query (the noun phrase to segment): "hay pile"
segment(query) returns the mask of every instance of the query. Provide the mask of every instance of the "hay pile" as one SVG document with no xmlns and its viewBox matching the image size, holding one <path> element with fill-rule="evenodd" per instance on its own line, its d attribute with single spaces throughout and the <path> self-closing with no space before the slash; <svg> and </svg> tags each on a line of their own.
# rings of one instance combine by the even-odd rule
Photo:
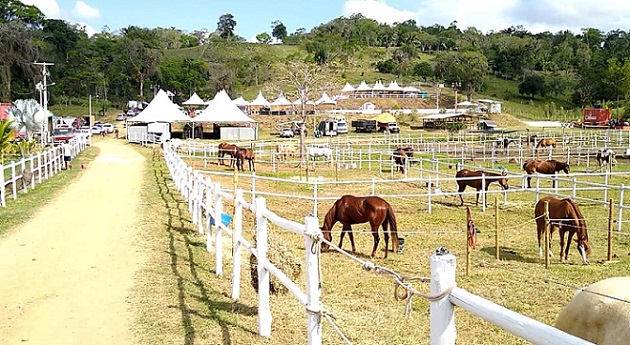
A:
<svg viewBox="0 0 630 345">
<path fill-rule="evenodd" d="M 300 275 L 302 270 L 301 265 L 297 258 L 290 249 L 283 245 L 272 240 L 269 244 L 267 256 L 268 260 L 287 275 L 291 280 L 295 281 Z M 250 264 L 251 282 L 254 289 L 258 291 L 257 259 L 252 253 L 250 256 Z M 279 281 L 274 276 L 270 276 L 270 291 L 274 294 L 283 294 L 288 292 L 288 289 Z"/>
</svg>

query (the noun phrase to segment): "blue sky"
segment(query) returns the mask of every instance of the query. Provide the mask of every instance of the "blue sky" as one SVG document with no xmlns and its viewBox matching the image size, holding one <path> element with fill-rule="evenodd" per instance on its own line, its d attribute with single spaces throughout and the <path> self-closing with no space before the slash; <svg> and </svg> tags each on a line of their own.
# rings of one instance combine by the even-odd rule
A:
<svg viewBox="0 0 630 345">
<path fill-rule="evenodd" d="M 215 30 L 219 16 L 231 12 L 237 23 L 235 33 L 251 41 L 258 33 L 270 32 L 271 21 L 279 20 L 284 23 L 290 33 L 303 26 L 307 31 L 320 24 L 341 16 L 348 16 L 354 13 L 361 13 L 365 16 L 386 23 L 400 22 L 409 19 L 415 19 L 419 25 L 429 26 L 437 23 L 446 26 L 453 21 L 457 21 L 460 28 L 475 27 L 484 32 L 503 29 L 513 25 L 522 25 L 531 32 L 570 30 L 577 33 L 581 28 L 594 27 L 606 32 L 615 29 L 630 30 L 630 0 L 608 0 L 604 2 L 589 0 L 307 0 L 235 0 L 229 1 L 205 0 L 81 0 L 20 0 L 25 3 L 38 6 L 49 18 L 58 18 L 86 25 L 88 33 L 98 32 L 105 25 L 114 30 L 133 25 L 152 28 L 159 27 L 174 27 L 188 31 L 206 28 L 211 31 Z"/>
</svg>

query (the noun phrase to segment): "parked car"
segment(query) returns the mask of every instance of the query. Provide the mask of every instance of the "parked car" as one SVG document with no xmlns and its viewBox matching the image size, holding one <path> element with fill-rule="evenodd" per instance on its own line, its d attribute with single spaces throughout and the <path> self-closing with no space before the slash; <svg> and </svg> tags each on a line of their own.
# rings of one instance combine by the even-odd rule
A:
<svg viewBox="0 0 630 345">
<path fill-rule="evenodd" d="M 57 127 L 59 128 L 54 128 L 52 132 L 52 137 L 54 142 L 63 142 L 70 139 L 74 137 L 75 133 L 74 132 L 74 128 L 68 127 Z"/>
<path fill-rule="evenodd" d="M 113 133 L 114 131 L 114 126 L 110 123 L 106 123 L 102 125 L 102 128 L 105 133 Z"/>
<path fill-rule="evenodd" d="M 340 134 L 347 134 L 348 132 L 348 127 L 346 122 L 340 121 L 341 122 L 337 122 L 337 133 Z"/>
<path fill-rule="evenodd" d="M 100 126 L 93 126 L 91 129 L 91 133 L 94 134 L 100 134 L 104 131 L 103 130 Z"/>
<path fill-rule="evenodd" d="M 116 118 L 117 121 L 124 121 L 126 118 L 126 114 L 122 113 L 120 114 L 118 114 Z"/>
<path fill-rule="evenodd" d="M 294 137 L 294 133 L 292 129 L 290 128 L 283 128 L 280 130 L 279 137 L 284 138 L 292 138 Z"/>
</svg>

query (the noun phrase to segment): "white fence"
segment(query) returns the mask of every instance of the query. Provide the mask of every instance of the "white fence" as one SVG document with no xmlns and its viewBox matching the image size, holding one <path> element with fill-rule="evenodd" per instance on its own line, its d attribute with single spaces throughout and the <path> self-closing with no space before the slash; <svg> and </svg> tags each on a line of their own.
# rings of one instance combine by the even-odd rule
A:
<svg viewBox="0 0 630 345">
<path fill-rule="evenodd" d="M 198 226 L 198 232 L 206 237 L 208 251 L 215 251 L 216 275 L 223 275 L 223 235 L 231 236 L 233 249 L 232 298 L 237 300 L 240 296 L 241 254 L 243 246 L 258 258 L 258 329 L 260 336 L 271 337 L 271 317 L 269 302 L 269 274 L 279 279 L 305 308 L 307 316 L 308 345 L 322 344 L 321 316 L 326 316 L 320 299 L 319 260 L 318 253 L 322 239 L 317 217 L 307 216 L 303 225 L 280 217 L 268 209 L 264 198 L 256 197 L 253 205 L 244 200 L 242 190 L 237 190 L 234 195 L 226 192 L 221 186 L 189 167 L 167 143 L 164 148 L 165 159 L 176 186 L 188 203 L 193 222 Z M 431 323 L 431 344 L 454 345 L 456 340 L 454 304 L 534 344 L 550 345 L 555 344 L 589 345 L 590 343 L 565 333 L 557 329 L 502 307 L 455 286 L 455 257 L 447 253 L 431 256 L 431 294 L 430 299 Z M 267 260 L 267 225 L 269 221 L 300 236 L 305 236 L 306 292 L 281 271 Z M 243 210 L 254 212 L 257 243 L 255 247 L 242 237 Z M 223 200 L 231 200 L 235 204 L 232 229 L 223 223 Z M 372 263 L 353 258 L 366 268 L 378 267 Z M 414 293 L 411 286 L 403 287 L 410 293 Z M 344 251 L 347 257 L 353 257 Z"/>
<path fill-rule="evenodd" d="M 225 192 L 218 183 L 213 183 L 207 178 L 187 165 L 172 149 L 169 142 L 164 147 L 165 159 L 170 172 L 177 187 L 189 204 L 189 210 L 192 214 L 193 223 L 198 225 L 198 232 L 206 236 L 207 251 L 215 251 L 216 275 L 223 275 L 223 234 L 232 237 L 233 252 L 232 299 L 238 299 L 240 295 L 241 260 L 243 247 L 256 256 L 258 264 L 258 315 L 259 335 L 270 338 L 272 317 L 270 309 L 269 281 L 270 274 L 277 278 L 296 298 L 305 308 L 307 315 L 308 344 L 322 344 L 321 314 L 322 308 L 320 300 L 321 292 L 321 284 L 319 276 L 319 253 L 321 233 L 317 218 L 310 216 L 305 217 L 305 223 L 301 224 L 280 217 L 273 212 L 267 209 L 265 199 L 259 196 L 252 205 L 244 200 L 242 190 L 237 190 L 234 195 Z M 266 259 L 268 246 L 267 225 L 269 221 L 282 228 L 304 237 L 305 247 L 306 287 L 304 291 L 283 272 Z M 253 212 L 255 216 L 256 247 L 242 237 L 242 219 L 244 209 Z M 232 229 L 223 223 L 222 200 L 232 200 L 235 206 Z"/>
<path fill-rule="evenodd" d="M 33 189 L 44 180 L 59 173 L 64 165 L 63 157 L 63 153 L 60 146 L 53 146 L 43 151 L 20 160 L 15 160 L 0 166 L 0 207 L 7 207 L 6 201 L 8 192 L 15 201 L 18 197 L 18 190 L 22 190 L 23 193 L 27 193 L 29 189 Z M 70 142 L 73 148 L 73 157 L 86 148 L 91 145 L 91 134 L 77 134 Z"/>
</svg>

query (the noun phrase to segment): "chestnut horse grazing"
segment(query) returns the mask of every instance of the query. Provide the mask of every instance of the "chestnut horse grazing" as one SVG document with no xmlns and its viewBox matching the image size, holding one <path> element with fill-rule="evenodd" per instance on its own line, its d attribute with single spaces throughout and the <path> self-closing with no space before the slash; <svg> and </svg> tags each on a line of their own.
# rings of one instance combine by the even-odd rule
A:
<svg viewBox="0 0 630 345">
<path fill-rule="evenodd" d="M 392 246 L 395 253 L 398 249 L 398 239 L 396 219 L 392 208 L 388 202 L 378 196 L 357 197 L 350 195 L 345 195 L 336 201 L 326 215 L 323 222 L 322 230 L 324 238 L 328 241 L 332 241 L 331 229 L 338 221 L 343 225 L 338 247 L 342 248 L 342 244 L 345 233 L 347 232 L 350 239 L 353 253 L 356 251 L 351 225 L 369 222 L 370 224 L 374 241 L 374 246 L 370 257 L 374 258 L 380 241 L 378 229 L 382 224 L 385 243 L 385 253 L 384 258 L 388 257 L 388 245 L 390 232 L 392 236 Z M 329 247 L 327 243 L 322 243 L 322 251 L 327 251 Z"/>
<path fill-rule="evenodd" d="M 506 178 L 507 174 L 505 170 L 500 174 L 489 172 L 485 172 L 481 170 L 475 171 L 467 169 L 462 169 L 456 173 L 456 178 L 475 178 L 473 179 L 469 179 L 457 180 L 459 197 L 463 206 L 464 203 L 462 194 L 468 185 L 469 186 L 477 190 L 476 199 L 476 207 L 479 203 L 480 190 L 483 189 L 487 191 L 490 184 L 497 181 L 503 188 L 505 190 L 509 189 L 508 179 Z M 485 186 L 483 181 L 485 178 Z M 483 174 L 485 177 L 481 178 Z"/>
<path fill-rule="evenodd" d="M 236 153 L 235 158 L 236 156 L 236 161 L 237 169 L 241 171 L 244 171 L 243 164 L 243 160 L 247 160 L 249 164 L 249 171 L 255 171 L 255 164 L 254 166 L 255 155 L 252 149 L 248 148 L 239 148 Z"/>
<path fill-rule="evenodd" d="M 588 258 L 591 252 L 588 242 L 588 233 L 586 223 L 582 214 L 579 208 L 571 199 L 567 198 L 561 200 L 550 196 L 540 199 L 535 206 L 535 214 L 536 219 L 539 249 L 539 254 L 542 255 L 541 239 L 544 235 L 546 220 L 544 216 L 545 212 L 545 201 L 548 201 L 549 212 L 549 216 L 551 226 L 550 233 L 550 239 L 555 227 L 559 229 L 560 242 L 560 258 L 562 263 L 568 259 L 568 254 L 571 241 L 575 233 L 577 233 L 577 248 L 584 264 L 589 264 Z M 568 232 L 568 238 L 565 243 L 565 232 Z"/>
<path fill-rule="evenodd" d="M 218 145 L 218 164 L 220 165 L 224 165 L 224 157 L 226 154 L 230 156 L 232 158 L 230 162 L 230 167 L 234 167 L 234 159 L 239 148 L 237 145 L 226 143 L 228 142 L 223 142 Z"/>
<path fill-rule="evenodd" d="M 563 171 L 567 174 L 569 174 L 570 168 L 569 164 L 554 160 L 543 161 L 535 159 L 530 159 L 525 162 L 522 167 L 527 173 L 528 175 L 532 175 L 536 172 L 544 174 L 552 175 L 558 172 Z M 531 188 L 531 177 L 527 177 L 527 188 Z"/>
<path fill-rule="evenodd" d="M 535 151 L 536 154 L 538 149 L 539 148 L 544 147 L 548 147 L 550 146 L 554 148 L 556 147 L 556 140 L 553 138 L 544 138 L 540 140 L 536 146 Z"/>
<path fill-rule="evenodd" d="M 399 148 L 392 152 L 392 157 L 394 161 L 396 167 L 396 171 L 399 171 L 404 174 L 404 170 L 406 165 L 408 155 L 405 149 Z"/>
</svg>

